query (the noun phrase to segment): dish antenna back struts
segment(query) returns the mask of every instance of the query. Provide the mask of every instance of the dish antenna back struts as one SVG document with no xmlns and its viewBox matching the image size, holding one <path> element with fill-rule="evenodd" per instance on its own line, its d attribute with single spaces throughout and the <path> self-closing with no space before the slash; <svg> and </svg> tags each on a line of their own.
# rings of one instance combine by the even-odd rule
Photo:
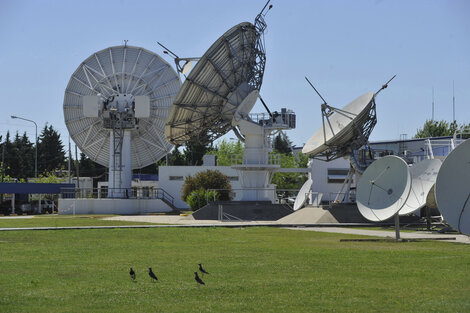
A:
<svg viewBox="0 0 470 313">
<path fill-rule="evenodd" d="M 470 140 L 467 139 L 453 150 L 446 158 L 442 165 L 438 174 L 435 186 L 435 196 L 438 208 L 444 219 L 455 229 L 465 234 L 470 235 Z"/>
<path fill-rule="evenodd" d="M 166 155 L 173 146 L 165 140 L 163 133 L 165 121 L 170 107 L 181 85 L 177 74 L 166 61 L 154 53 L 142 48 L 130 46 L 126 43 L 122 46 L 110 47 L 95 53 L 82 62 L 73 74 L 66 88 L 63 107 L 65 122 L 71 137 L 78 147 L 92 160 L 109 168 L 108 198 L 123 198 L 127 196 L 131 186 L 132 169 L 141 168 L 156 162 Z"/>
<path fill-rule="evenodd" d="M 241 172 L 241 182 L 244 201 L 274 201 L 274 186 L 270 184 L 273 172 L 280 167 L 280 162 L 273 162 L 269 155 L 271 150 L 270 135 L 277 131 L 295 128 L 295 115 L 292 111 L 283 109 L 280 113 L 271 113 L 267 107 L 268 115 L 249 115 L 258 99 L 265 68 L 266 56 L 264 44 L 264 32 L 267 26 L 264 18 L 270 7 L 268 1 L 255 19 L 254 24 L 245 21 L 233 27 L 223 34 L 204 54 L 188 75 L 174 102 L 165 127 L 165 136 L 168 141 L 176 145 L 192 141 L 203 143 L 211 142 L 233 129 L 237 137 L 246 143 L 242 163 L 231 166 Z"/>
<path fill-rule="evenodd" d="M 358 150 L 368 143 L 368 139 L 373 129 L 377 122 L 375 97 L 384 89 L 387 88 L 389 83 L 394 79 L 396 74 L 377 91 L 365 93 L 341 109 L 330 106 L 306 76 L 307 81 L 321 99 L 322 126 L 312 135 L 304 146 L 302 152 L 310 157 L 326 161 L 330 161 L 342 157 L 349 157 L 351 166 L 346 181 L 345 179 L 341 192 L 346 185 L 348 189 L 351 187 L 352 178 L 355 174 L 362 173 L 369 164 L 371 160 L 367 160 L 367 154 L 363 154 L 363 158 L 358 155 Z M 351 190 L 347 190 L 343 201 L 348 202 L 350 191 Z M 340 192 L 334 202 L 339 202 Z M 369 158 L 372 158 L 371 153 L 369 153 Z"/>
<path fill-rule="evenodd" d="M 233 27 L 223 34 L 207 51 L 200 59 L 188 75 L 173 103 L 165 128 L 165 137 L 171 144 L 180 145 L 192 140 L 202 143 L 212 142 L 232 129 L 232 119 L 237 111 L 249 112 L 255 104 L 258 95 L 250 97 L 251 102 L 244 101 L 250 94 L 254 95 L 260 90 L 264 73 L 265 65 L 264 31 L 266 26 L 263 13 L 266 6 L 255 19 L 255 23 L 243 22 Z"/>
</svg>

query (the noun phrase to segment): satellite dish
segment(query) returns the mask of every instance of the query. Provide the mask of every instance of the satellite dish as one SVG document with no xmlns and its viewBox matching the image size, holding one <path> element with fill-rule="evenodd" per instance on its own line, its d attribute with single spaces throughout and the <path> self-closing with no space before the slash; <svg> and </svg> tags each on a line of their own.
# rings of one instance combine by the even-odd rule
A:
<svg viewBox="0 0 470 313">
<path fill-rule="evenodd" d="M 436 180 L 438 173 L 442 163 L 440 159 L 426 159 L 410 167 L 410 171 L 412 182 L 411 184 L 412 186 L 410 194 L 405 204 L 398 214 L 403 215 L 415 212 L 420 209 L 426 205 L 426 199 L 430 190 L 434 184 Z"/>
<path fill-rule="evenodd" d="M 127 129 L 128 133 L 124 138 L 130 137 L 130 165 L 132 169 L 144 167 L 158 161 L 170 151 L 172 145 L 164 139 L 164 124 L 174 98 L 177 94 L 181 84 L 177 74 L 168 63 L 156 54 L 142 48 L 125 45 L 106 48 L 93 54 L 80 64 L 71 77 L 66 89 L 63 106 L 65 122 L 71 137 L 80 149 L 92 160 L 106 167 L 110 167 L 110 138 L 112 134 L 109 122 L 106 118 L 113 110 L 126 110 L 132 114 L 135 124 Z"/>
<path fill-rule="evenodd" d="M 190 140 L 197 140 L 201 142 L 211 141 L 223 135 L 232 129 L 232 120 L 238 108 L 245 98 L 261 88 L 265 65 L 265 58 L 264 45 L 262 39 L 264 28 L 257 27 L 249 22 L 244 22 L 233 27 L 220 37 L 205 53 L 190 72 L 175 99 L 165 126 L 165 136 L 168 141 L 176 145 L 183 144 Z M 254 104 L 245 103 L 243 111 L 250 110 Z"/>
<path fill-rule="evenodd" d="M 191 60 L 188 61 L 183 65 L 182 70 L 183 71 L 181 71 L 183 75 L 185 75 L 190 72 L 190 69 L 191 71 L 193 65 L 193 61 Z"/>
<path fill-rule="evenodd" d="M 355 139 L 361 138 L 365 138 L 364 142 L 358 146 L 358 148 L 365 144 L 376 121 L 375 116 L 375 104 L 373 92 L 369 92 L 354 100 L 339 111 L 334 113 L 330 116 L 327 124 L 316 131 L 309 139 L 302 149 L 302 153 L 313 156 L 320 154 L 330 155 L 335 154 L 339 157 L 341 155 L 334 151 L 334 147 L 345 147 Z M 362 130 L 366 123 L 373 120 L 373 123 L 370 125 L 368 133 Z M 371 116 L 371 110 L 373 110 L 373 116 Z"/>
<path fill-rule="evenodd" d="M 433 184 L 433 185 L 429 191 L 427 196 L 426 199 L 426 206 L 429 208 L 433 209 L 437 209 L 437 205 L 435 195 L 435 184 Z"/>
<path fill-rule="evenodd" d="M 308 195 L 310 192 L 312 184 L 313 183 L 311 179 L 308 179 L 303 185 L 298 193 L 294 203 L 293 210 L 295 211 L 303 207 L 306 202 L 308 199 Z"/>
<path fill-rule="evenodd" d="M 386 220 L 398 213 L 408 198 L 411 190 L 411 175 L 409 171 L 408 166 L 404 160 L 396 156 L 387 156 L 373 162 L 363 173 L 358 183 L 357 188 L 356 200 L 359 211 L 366 219 L 376 222 Z"/>
<path fill-rule="evenodd" d="M 466 140 L 454 149 L 445 159 L 438 174 L 435 186 L 435 195 L 438 208 L 443 217 L 452 227 L 465 234 L 470 235 L 470 140 Z"/>
</svg>

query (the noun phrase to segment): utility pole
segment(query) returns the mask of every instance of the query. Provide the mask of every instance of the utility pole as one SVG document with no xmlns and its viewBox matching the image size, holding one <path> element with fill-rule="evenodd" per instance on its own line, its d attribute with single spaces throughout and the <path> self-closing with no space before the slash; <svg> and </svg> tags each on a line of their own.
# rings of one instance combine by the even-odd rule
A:
<svg viewBox="0 0 470 313">
<path fill-rule="evenodd" d="M 68 160 L 68 182 L 70 185 L 71 181 L 71 148 L 70 137 L 69 135 L 68 148 L 69 155 Z"/>
</svg>

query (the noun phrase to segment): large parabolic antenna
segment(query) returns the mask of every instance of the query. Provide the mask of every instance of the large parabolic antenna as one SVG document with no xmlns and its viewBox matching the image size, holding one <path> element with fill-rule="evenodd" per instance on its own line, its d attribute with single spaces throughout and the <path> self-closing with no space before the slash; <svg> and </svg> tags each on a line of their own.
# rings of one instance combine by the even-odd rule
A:
<svg viewBox="0 0 470 313">
<path fill-rule="evenodd" d="M 109 189 L 130 188 L 131 169 L 144 167 L 157 161 L 167 154 L 173 146 L 164 139 L 164 124 L 173 101 L 181 85 L 178 75 L 169 64 L 156 54 L 142 48 L 124 45 L 107 48 L 93 54 L 81 63 L 71 78 L 66 89 L 63 107 L 65 122 L 71 137 L 80 149 L 93 161 L 110 168 Z"/>
<path fill-rule="evenodd" d="M 435 193 L 437 205 L 440 212 L 446 221 L 453 227 L 463 233 L 470 235 L 470 140 L 466 140 L 454 149 L 445 159 L 438 174 L 435 186 Z"/>
<path fill-rule="evenodd" d="M 366 219 L 376 222 L 386 220 L 398 213 L 405 203 L 409 196 L 411 189 L 411 174 L 405 161 L 397 156 L 387 156 L 373 162 L 364 172 L 358 182 L 356 200 L 359 211 Z"/>
<path fill-rule="evenodd" d="M 435 182 L 440 168 L 442 163 L 442 161 L 438 159 L 427 159 L 413 165 L 410 169 L 410 172 L 412 180 L 412 186 L 410 194 L 404 206 L 399 212 L 400 215 L 405 215 L 414 212 L 420 209 L 426 205 L 426 199 L 428 194 Z"/>
<path fill-rule="evenodd" d="M 317 130 L 309 139 L 302 149 L 302 153 L 309 155 L 324 157 L 329 160 L 342 156 L 350 152 L 352 143 L 356 150 L 366 143 L 376 123 L 375 100 L 373 92 L 368 92 L 353 101 L 340 110 L 338 110 L 329 117 L 323 127 Z"/>
<path fill-rule="evenodd" d="M 263 33 L 266 27 L 262 14 L 258 14 L 254 24 L 247 22 L 241 23 L 233 27 L 224 34 L 208 49 L 188 75 L 174 102 L 165 127 L 165 138 L 173 144 L 179 145 L 191 140 L 205 143 L 216 139 L 232 129 L 232 120 L 237 110 L 241 109 L 247 114 L 253 107 L 257 98 L 252 96 L 252 102 L 241 105 L 248 95 L 256 93 L 261 88 L 265 65 L 265 54 L 263 38 Z"/>
</svg>

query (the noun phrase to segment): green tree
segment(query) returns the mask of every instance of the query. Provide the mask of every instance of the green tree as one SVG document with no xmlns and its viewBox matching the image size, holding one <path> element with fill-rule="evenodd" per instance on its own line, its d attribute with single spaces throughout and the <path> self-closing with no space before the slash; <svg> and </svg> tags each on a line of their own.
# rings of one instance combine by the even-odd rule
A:
<svg viewBox="0 0 470 313">
<path fill-rule="evenodd" d="M 281 137 L 281 133 L 278 133 L 275 137 L 273 142 L 273 146 L 274 150 L 280 153 L 287 155 L 291 154 L 292 150 L 291 149 L 291 143 L 282 136 Z"/>
<path fill-rule="evenodd" d="M 106 180 L 105 174 L 107 170 L 108 169 L 104 166 L 99 164 L 93 161 L 89 158 L 82 152 L 80 154 L 79 166 L 80 176 L 83 177 L 90 177 L 97 178 L 97 181 L 101 181 Z"/>
<path fill-rule="evenodd" d="M 415 138 L 441 137 L 442 136 L 452 136 L 459 127 L 455 121 L 449 124 L 449 123 L 443 120 L 439 121 L 430 120 L 426 120 L 424 124 L 423 128 L 417 130 L 417 132 L 414 137 Z"/>
<path fill-rule="evenodd" d="M 273 176 L 272 183 L 276 185 L 277 189 L 300 189 L 303 184 L 307 179 L 307 175 L 303 173 L 288 173 L 276 172 Z M 291 152 L 289 155 L 281 154 L 281 168 L 306 168 L 308 161 L 308 157 L 302 154 L 299 154 L 299 162 L 297 159 Z"/>
<path fill-rule="evenodd" d="M 237 142 L 223 140 L 216 145 L 215 149 L 210 150 L 205 154 L 212 155 L 217 155 L 217 165 L 222 166 L 231 166 L 231 161 L 232 155 L 243 155 L 244 145 L 239 141 L 235 141 Z"/>
<path fill-rule="evenodd" d="M 17 162 L 17 173 L 16 177 L 25 179 L 29 177 L 34 177 L 34 167 L 35 157 L 33 144 L 29 140 L 25 132 L 22 137 L 17 136 L 15 137 L 14 148 L 16 152 L 18 164 Z"/>
<path fill-rule="evenodd" d="M 50 172 L 54 170 L 61 169 L 65 167 L 66 161 L 64 147 L 60 138 L 60 134 L 50 125 L 48 128 L 47 123 L 41 132 L 38 141 L 38 172 Z"/>
<path fill-rule="evenodd" d="M 210 143 L 208 144 L 203 143 L 208 141 L 201 141 L 191 140 L 193 141 L 188 141 L 185 146 L 184 153 L 184 154 L 186 161 L 186 165 L 202 165 L 202 161 L 203 157 L 210 149 Z"/>
</svg>

